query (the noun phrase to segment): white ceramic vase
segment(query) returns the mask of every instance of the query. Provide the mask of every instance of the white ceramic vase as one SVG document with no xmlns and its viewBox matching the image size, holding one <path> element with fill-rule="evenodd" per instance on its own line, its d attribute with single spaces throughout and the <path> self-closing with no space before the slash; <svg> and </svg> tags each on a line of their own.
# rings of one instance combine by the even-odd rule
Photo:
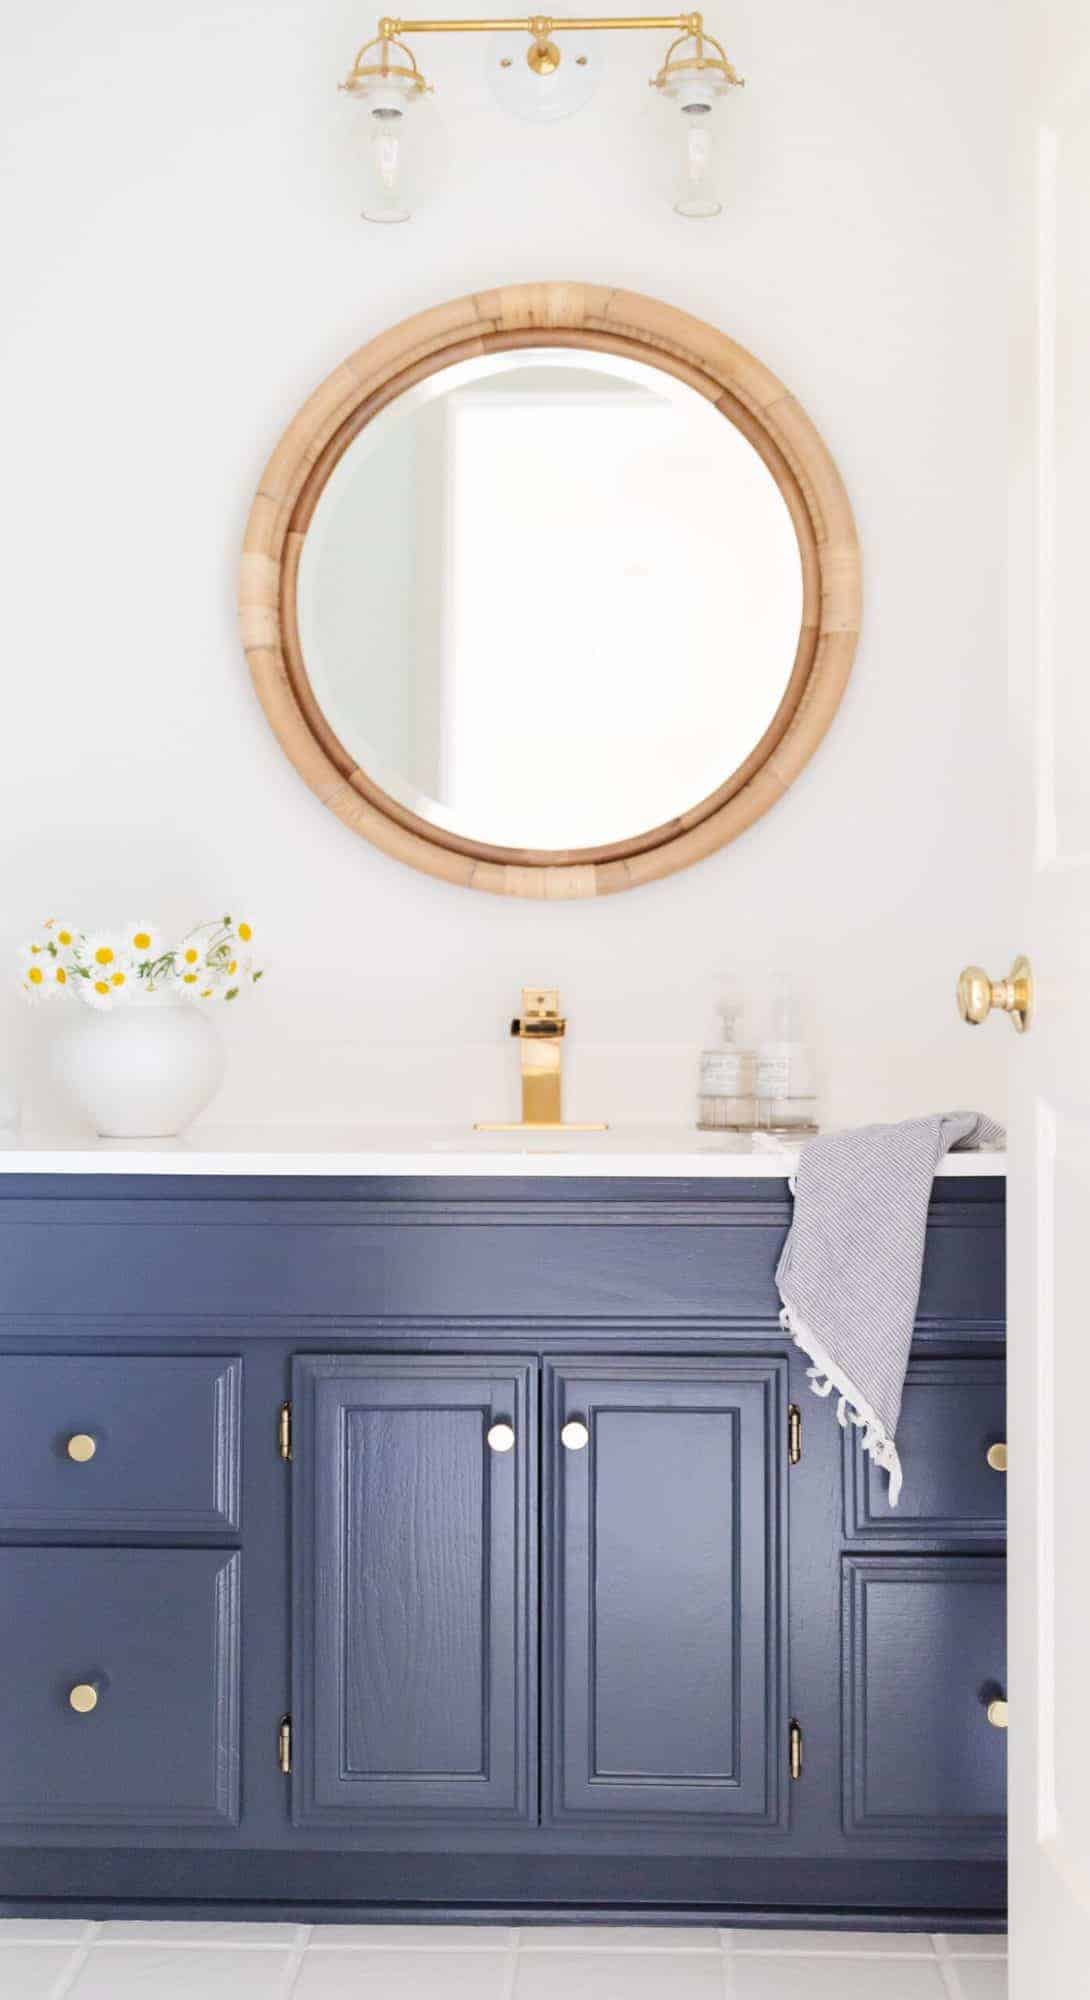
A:
<svg viewBox="0 0 1090 2000">
<path fill-rule="evenodd" d="M 78 1015 L 60 1034 L 53 1048 L 54 1072 L 92 1120 L 103 1137 L 144 1138 L 176 1136 L 207 1106 L 222 1083 L 225 1065 L 224 1046 L 212 1021 L 192 1003 L 167 1001 L 161 1005 L 150 999 L 107 1012 L 80 1006 Z"/>
</svg>

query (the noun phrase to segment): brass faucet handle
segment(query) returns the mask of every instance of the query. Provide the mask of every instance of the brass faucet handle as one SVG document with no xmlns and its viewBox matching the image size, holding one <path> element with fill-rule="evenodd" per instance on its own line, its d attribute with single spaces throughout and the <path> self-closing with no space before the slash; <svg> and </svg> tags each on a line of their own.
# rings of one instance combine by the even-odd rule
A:
<svg viewBox="0 0 1090 2000">
<path fill-rule="evenodd" d="M 559 989 L 524 988 L 522 994 L 522 1014 L 511 1021 L 510 1035 L 524 1039 L 557 1039 L 565 1034 L 566 1021 L 559 1012 Z"/>
</svg>

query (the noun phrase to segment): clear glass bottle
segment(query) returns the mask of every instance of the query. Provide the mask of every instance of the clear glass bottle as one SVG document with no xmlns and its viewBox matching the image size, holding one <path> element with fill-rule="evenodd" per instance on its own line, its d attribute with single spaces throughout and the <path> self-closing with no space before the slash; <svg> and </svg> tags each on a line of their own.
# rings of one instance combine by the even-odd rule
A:
<svg viewBox="0 0 1090 2000">
<path fill-rule="evenodd" d="M 755 1116 L 754 1077 L 754 1052 L 744 1041 L 744 1008 L 740 999 L 732 996 L 720 1002 L 718 1008 L 722 1026 L 720 1044 L 701 1053 L 697 1124 L 699 1129 L 741 1132 L 753 1130 Z"/>
<path fill-rule="evenodd" d="M 802 1033 L 802 1010 L 790 976 L 784 972 L 774 975 L 768 1035 L 758 1044 L 755 1069 L 756 1126 L 758 1130 L 804 1136 L 818 1131 L 818 1104 L 814 1052 Z"/>
</svg>

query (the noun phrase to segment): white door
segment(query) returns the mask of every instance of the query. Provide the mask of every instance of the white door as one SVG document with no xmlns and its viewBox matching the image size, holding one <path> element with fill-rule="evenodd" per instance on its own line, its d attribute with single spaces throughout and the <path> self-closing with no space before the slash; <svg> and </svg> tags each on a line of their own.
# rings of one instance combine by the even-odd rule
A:
<svg viewBox="0 0 1090 2000">
<path fill-rule="evenodd" d="M 1011 1995 L 1018 2000 L 1071 2000 L 1090 1995 L 1090 3 L 1086 0 L 1016 0 L 1014 294 L 1012 367 L 1011 704 L 1016 764 L 1004 818 L 1015 847 L 1019 902 L 1011 947 L 1029 954 L 1037 980 L 1031 1032 L 1011 1040 L 1009 1413 L 1010 1635 Z M 1007 1023 L 995 1018 L 986 1032 L 1009 1034 Z"/>
</svg>

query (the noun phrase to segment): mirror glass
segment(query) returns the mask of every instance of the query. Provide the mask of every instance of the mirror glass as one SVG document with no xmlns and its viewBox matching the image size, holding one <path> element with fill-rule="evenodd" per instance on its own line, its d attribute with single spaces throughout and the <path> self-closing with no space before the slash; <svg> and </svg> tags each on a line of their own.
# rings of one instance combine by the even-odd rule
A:
<svg viewBox="0 0 1090 2000">
<path fill-rule="evenodd" d="M 687 812 L 722 785 L 758 744 L 781 703 L 796 659 L 802 608 L 802 569 L 793 523 L 773 476 L 745 437 L 703 395 L 646 363 L 580 348 L 541 347 L 494 353 L 446 367 L 401 395 L 359 432 L 324 487 L 303 541 L 297 595 L 300 646 L 314 696 L 350 757 L 386 793 L 434 826 L 497 847 L 568 850 L 622 842 Z"/>
</svg>

